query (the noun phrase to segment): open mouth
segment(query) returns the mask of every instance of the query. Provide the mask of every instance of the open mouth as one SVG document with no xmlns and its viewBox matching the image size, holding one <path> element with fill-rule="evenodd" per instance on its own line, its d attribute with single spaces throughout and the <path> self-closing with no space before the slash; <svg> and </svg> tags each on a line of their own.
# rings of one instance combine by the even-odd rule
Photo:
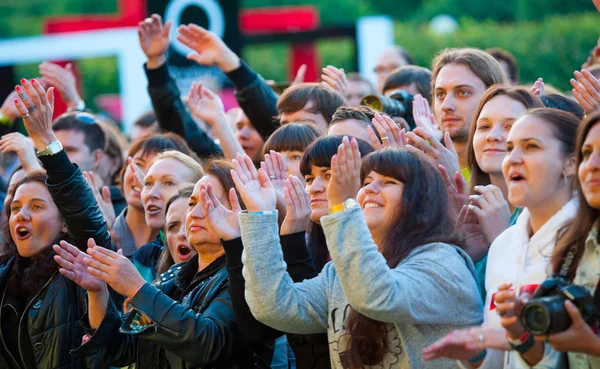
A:
<svg viewBox="0 0 600 369">
<path fill-rule="evenodd" d="M 189 246 L 182 244 L 181 244 L 177 246 L 177 252 L 179 256 L 179 258 L 183 261 L 185 261 L 192 257 L 193 253 L 193 251 Z"/>
<path fill-rule="evenodd" d="M 146 209 L 146 213 L 150 215 L 157 215 L 161 213 L 162 208 L 159 207 L 155 205 L 149 205 Z"/>
<path fill-rule="evenodd" d="M 365 209 L 372 208 L 381 208 L 382 206 L 382 205 L 375 203 L 371 202 L 367 202 L 364 206 Z"/>
<path fill-rule="evenodd" d="M 520 183 L 520 182 L 525 180 L 525 178 L 519 174 L 514 174 L 510 176 L 510 181 L 516 183 Z"/>
<path fill-rule="evenodd" d="M 31 232 L 28 228 L 24 227 L 18 227 L 17 230 L 17 239 L 19 240 L 23 240 L 28 238 L 31 236 Z"/>
</svg>

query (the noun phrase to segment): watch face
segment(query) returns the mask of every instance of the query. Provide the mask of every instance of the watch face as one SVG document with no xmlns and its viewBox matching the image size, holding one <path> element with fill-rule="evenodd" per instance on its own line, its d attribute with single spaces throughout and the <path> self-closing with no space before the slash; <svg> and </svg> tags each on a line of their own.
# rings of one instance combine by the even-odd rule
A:
<svg viewBox="0 0 600 369">
<path fill-rule="evenodd" d="M 347 209 L 354 207 L 357 204 L 355 199 L 350 198 L 344 201 L 344 207 Z"/>
</svg>

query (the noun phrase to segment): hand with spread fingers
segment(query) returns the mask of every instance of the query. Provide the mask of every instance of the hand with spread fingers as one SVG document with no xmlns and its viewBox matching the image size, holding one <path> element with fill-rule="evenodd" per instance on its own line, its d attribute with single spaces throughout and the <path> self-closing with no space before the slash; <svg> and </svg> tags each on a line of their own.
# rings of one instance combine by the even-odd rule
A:
<svg viewBox="0 0 600 369">
<path fill-rule="evenodd" d="M 280 232 L 281 235 L 287 235 L 305 231 L 310 223 L 311 207 L 308 195 L 304 189 L 303 182 L 295 176 L 290 175 L 286 181 L 284 191 L 284 195 L 286 207 L 286 215 L 281 227 Z"/>
<path fill-rule="evenodd" d="M 565 309 L 572 323 L 567 330 L 547 336 L 536 336 L 534 340 L 539 341 L 548 342 L 555 351 L 562 352 L 573 352 L 582 353 L 600 358 L 600 338 L 593 330 L 583 319 L 579 310 L 571 301 L 567 300 L 564 304 Z"/>
<path fill-rule="evenodd" d="M 178 34 L 177 39 L 182 43 L 195 51 L 187 55 L 187 58 L 194 61 L 199 64 L 209 66 L 215 65 L 226 73 L 237 69 L 241 64 L 240 58 L 214 33 L 194 24 L 182 25 L 177 29 Z"/>
<path fill-rule="evenodd" d="M 441 142 L 443 138 L 443 133 L 439 129 L 434 115 L 431 111 L 428 101 L 423 97 L 419 94 L 414 96 L 413 105 L 413 117 L 416 126 L 421 128 L 425 130 L 431 134 L 436 140 Z"/>
<path fill-rule="evenodd" d="M 246 155 L 238 154 L 236 159 L 233 160 L 234 170 L 231 171 L 232 177 L 237 189 L 249 212 L 255 212 L 272 211 L 276 210 L 276 196 L 275 191 L 267 173 L 262 169 L 256 170 L 250 157 Z"/>
<path fill-rule="evenodd" d="M 231 204 L 231 210 L 225 207 L 214 193 L 211 183 L 205 185 L 201 185 L 199 199 L 202 206 L 209 225 L 214 232 L 223 240 L 231 240 L 240 237 L 241 234 L 238 215 L 242 210 L 234 188 L 231 188 L 229 192 L 229 200 Z"/>
<path fill-rule="evenodd" d="M 148 60 L 147 65 L 147 69 L 156 69 L 166 62 L 166 55 L 170 45 L 169 34 L 171 26 L 170 21 L 163 25 L 161 16 L 157 14 L 152 14 L 152 16 L 138 23 L 138 35 L 141 47 Z"/>
<path fill-rule="evenodd" d="M 480 225 L 486 242 L 490 245 L 496 238 L 496 237 L 506 230 L 509 226 L 511 214 L 508 202 L 504 198 L 503 194 L 499 188 L 493 185 L 477 186 L 473 188 L 477 194 L 470 196 L 469 210 L 477 216 L 479 225 Z"/>
<path fill-rule="evenodd" d="M 413 131 L 407 133 L 407 137 L 409 146 L 423 153 L 434 166 L 443 165 L 446 169 L 448 173 L 460 172 L 458 156 L 448 132 L 444 133 L 444 140 L 445 146 L 440 143 L 431 133 L 422 128 L 418 127 Z"/>
<path fill-rule="evenodd" d="M 544 96 L 545 94 L 545 86 L 542 78 L 538 78 L 534 83 L 532 88 L 531 91 L 533 94 L 539 97 Z"/>
<path fill-rule="evenodd" d="M 327 193 L 328 204 L 329 208 L 341 204 L 347 199 L 356 197 L 361 187 L 361 179 L 360 175 L 361 163 L 361 155 L 359 149 L 357 140 L 354 138 L 350 139 L 346 136 L 344 136 L 336 154 L 332 157 L 331 164 L 331 176 Z"/>
<path fill-rule="evenodd" d="M 105 285 L 105 282 L 96 277 L 88 271 L 87 265 L 84 260 L 90 257 L 76 247 L 65 241 L 60 241 L 59 245 L 54 245 L 53 250 L 58 254 L 54 256 L 54 260 L 58 263 L 60 267 L 59 272 L 66 277 L 87 291 L 93 293 L 99 293 Z M 88 242 L 88 247 L 95 244 L 91 238 Z"/>
<path fill-rule="evenodd" d="M 99 190 L 97 181 L 95 176 L 93 172 L 89 171 L 90 172 L 83 172 L 84 178 L 88 184 L 91 188 L 94 195 L 101 211 L 107 223 L 108 230 L 110 230 L 114 224 L 116 219 L 116 216 L 112 201 L 109 187 L 105 186 L 103 187 L 101 193 Z"/>
<path fill-rule="evenodd" d="M 87 256 L 84 260 L 89 273 L 111 286 L 114 291 L 127 298 L 132 298 L 146 282 L 129 259 L 122 255 L 122 251 L 115 252 L 102 247 L 97 246 L 93 240 L 88 243 Z"/>
<path fill-rule="evenodd" d="M 6 134 L 0 138 L 0 152 L 4 153 L 8 152 L 12 152 L 16 153 L 21 165 L 27 174 L 34 171 L 43 169 L 37 159 L 32 140 L 17 132 L 16 132 Z"/>
<path fill-rule="evenodd" d="M 329 87 L 343 96 L 345 96 L 345 92 L 347 87 L 347 80 L 346 75 L 343 68 L 339 69 L 335 67 L 330 65 L 325 68 L 322 68 L 322 73 L 321 75 L 322 83 L 325 87 Z"/>
<path fill-rule="evenodd" d="M 570 80 L 573 89 L 572 91 L 574 96 L 584 110 L 585 114 L 588 115 L 596 111 L 600 110 L 600 81 L 595 77 L 589 71 L 584 69 L 581 72 L 577 71 L 574 72 L 575 79 Z"/>
<path fill-rule="evenodd" d="M 284 190 L 286 186 L 286 169 L 283 157 L 283 155 L 275 151 L 271 150 L 269 154 L 265 154 L 264 159 L 260 164 L 261 169 L 267 174 L 272 184 L 276 194 L 278 203 L 282 205 L 285 201 L 284 194 Z"/>
<path fill-rule="evenodd" d="M 35 79 L 28 80 L 23 78 L 20 85 L 15 88 L 19 98 L 14 100 L 16 108 L 23 118 L 25 127 L 34 144 L 38 151 L 44 151 L 48 145 L 57 140 L 52 128 L 52 118 L 54 106 L 54 88 L 50 87 L 46 92 L 40 82 Z"/>
<path fill-rule="evenodd" d="M 381 142 L 372 127 L 367 128 L 373 146 L 376 150 L 380 150 L 384 148 L 393 148 L 404 147 L 407 143 L 406 134 L 404 129 L 400 129 L 399 125 L 386 115 L 383 115 L 376 113 L 372 121 L 372 123 L 381 138 Z"/>
<path fill-rule="evenodd" d="M 465 361 L 475 358 L 481 355 L 484 349 L 494 349 L 508 351 L 511 349 L 506 338 L 505 330 L 486 327 L 473 327 L 473 328 L 454 331 L 437 341 L 423 350 L 423 358 L 427 361 L 443 358 Z M 480 362 L 471 364 L 469 363 L 472 368 L 476 368 L 480 366 L 484 358 L 483 356 Z"/>
<path fill-rule="evenodd" d="M 77 80 L 73 71 L 71 62 L 64 67 L 54 63 L 48 62 L 43 62 L 39 67 L 40 74 L 42 77 L 43 81 L 56 88 L 67 105 L 71 109 L 76 109 L 78 104 L 82 99 L 77 89 Z"/>
</svg>

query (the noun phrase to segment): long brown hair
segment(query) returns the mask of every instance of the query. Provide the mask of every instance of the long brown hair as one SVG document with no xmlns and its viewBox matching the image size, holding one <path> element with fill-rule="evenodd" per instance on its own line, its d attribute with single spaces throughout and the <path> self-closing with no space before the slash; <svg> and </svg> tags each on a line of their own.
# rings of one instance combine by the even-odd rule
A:
<svg viewBox="0 0 600 369">
<path fill-rule="evenodd" d="M 371 171 L 397 179 L 404 184 L 401 202 L 396 210 L 397 217 L 389 220 L 386 235 L 380 247 L 389 267 L 394 268 L 414 250 L 420 246 L 435 242 L 440 242 L 462 246 L 463 241 L 456 231 L 450 209 L 450 204 L 443 180 L 434 166 L 418 155 L 410 153 L 402 149 L 387 149 L 368 154 L 363 160 L 360 177 L 363 181 Z M 348 320 L 351 368 L 359 368 L 380 363 L 383 359 L 387 348 L 387 331 L 384 323 L 365 317 L 352 308 Z"/>
<path fill-rule="evenodd" d="M 468 167 L 471 173 L 471 185 L 472 193 L 475 186 L 485 186 L 491 184 L 489 174 L 483 171 L 477 162 L 473 144 L 474 135 L 477 128 L 477 121 L 485 105 L 496 96 L 505 96 L 524 105 L 526 109 L 541 108 L 544 106 L 540 98 L 534 95 L 528 90 L 523 87 L 506 85 L 494 85 L 486 90 L 477 108 L 470 126 L 467 150 L 467 157 Z"/>
<path fill-rule="evenodd" d="M 26 296 L 31 293 L 37 292 L 43 285 L 58 269 L 58 265 L 53 259 L 54 252 L 51 246 L 57 243 L 61 240 L 67 239 L 67 234 L 61 232 L 56 240 L 54 240 L 43 249 L 35 256 L 28 258 L 21 257 L 18 252 L 17 247 L 11 236 L 9 219 L 11 214 L 11 207 L 8 203 L 4 210 L 4 218 L 3 231 L 5 240 L 2 246 L 2 253 L 0 256 L 0 265 L 4 264 L 13 258 L 15 260 L 8 277 L 7 282 L 7 292 L 13 296 Z M 29 174 L 14 186 L 9 195 L 11 199 L 14 198 L 17 189 L 23 185 L 29 183 L 39 183 L 45 186 L 47 177 L 45 173 L 40 171 Z"/>
<path fill-rule="evenodd" d="M 558 272 L 559 262 L 572 245 L 578 245 L 578 251 L 570 269 L 568 274 L 568 278 L 573 279 L 578 265 L 582 257 L 586 239 L 594 224 L 600 216 L 600 209 L 593 208 L 588 203 L 583 193 L 578 176 L 577 174 L 574 181 L 574 189 L 577 193 L 579 208 L 574 218 L 573 218 L 559 230 L 559 233 L 552 257 L 552 265 L 555 272 Z M 600 113 L 597 112 L 583 120 L 578 129 L 575 149 L 576 161 L 576 168 L 579 168 L 583 160 L 582 150 L 584 142 L 589 132 L 596 124 L 600 123 Z"/>
</svg>

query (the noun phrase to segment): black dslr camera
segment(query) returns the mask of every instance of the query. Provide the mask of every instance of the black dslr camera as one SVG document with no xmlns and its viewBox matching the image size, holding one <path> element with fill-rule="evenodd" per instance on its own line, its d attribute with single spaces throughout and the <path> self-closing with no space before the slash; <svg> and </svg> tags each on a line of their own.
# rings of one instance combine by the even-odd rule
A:
<svg viewBox="0 0 600 369">
<path fill-rule="evenodd" d="M 547 279 L 541 284 L 533 295 L 532 300 L 526 303 L 523 308 L 520 315 L 520 320 L 524 328 L 532 334 L 540 336 L 561 332 L 569 328 L 571 324 L 571 320 L 567 312 L 564 307 L 564 302 L 569 299 L 579 310 L 585 322 L 593 328 L 600 319 L 600 315 L 591 295 L 584 287 L 571 284 L 566 280 L 560 277 L 555 276 Z"/>
<path fill-rule="evenodd" d="M 414 96 L 402 89 L 394 90 L 387 98 L 386 96 L 373 94 L 364 96 L 359 103 L 362 105 L 368 106 L 379 112 L 381 112 L 393 118 L 396 117 L 401 117 L 407 122 L 411 130 L 414 130 L 415 126 L 413 115 L 413 104 Z"/>
</svg>

